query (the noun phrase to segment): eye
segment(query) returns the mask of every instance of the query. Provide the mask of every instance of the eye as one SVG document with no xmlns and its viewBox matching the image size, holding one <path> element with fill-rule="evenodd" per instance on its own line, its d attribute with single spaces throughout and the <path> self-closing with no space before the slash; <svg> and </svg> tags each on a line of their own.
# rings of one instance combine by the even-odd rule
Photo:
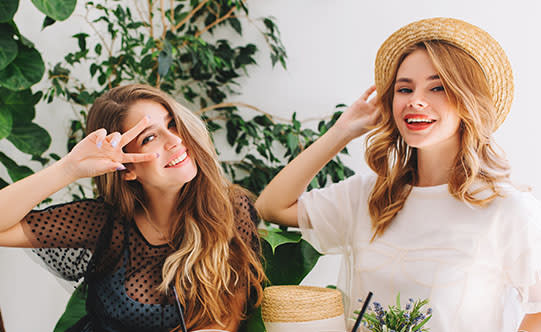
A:
<svg viewBox="0 0 541 332">
<path fill-rule="evenodd" d="M 444 91 L 444 87 L 442 86 L 438 86 L 433 88 L 430 90 L 436 92 Z"/>
<path fill-rule="evenodd" d="M 141 145 L 144 145 L 154 140 L 157 137 L 153 134 L 151 134 L 147 136 L 141 141 Z"/>
<path fill-rule="evenodd" d="M 172 119 L 168 124 L 168 128 L 176 128 L 176 123 L 174 119 Z"/>
<path fill-rule="evenodd" d="M 407 88 L 399 88 L 398 90 L 397 88 L 397 93 L 411 93 L 412 91 L 411 89 Z"/>
</svg>

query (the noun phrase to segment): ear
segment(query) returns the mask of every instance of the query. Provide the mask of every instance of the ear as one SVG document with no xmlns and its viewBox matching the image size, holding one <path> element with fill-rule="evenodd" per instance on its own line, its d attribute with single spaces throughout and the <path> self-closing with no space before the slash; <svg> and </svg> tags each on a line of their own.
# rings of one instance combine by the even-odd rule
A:
<svg viewBox="0 0 541 332">
<path fill-rule="evenodd" d="M 123 178 L 125 181 L 129 181 L 136 180 L 137 177 L 136 174 L 133 170 L 130 170 L 129 168 L 125 170 L 123 174 Z"/>
</svg>

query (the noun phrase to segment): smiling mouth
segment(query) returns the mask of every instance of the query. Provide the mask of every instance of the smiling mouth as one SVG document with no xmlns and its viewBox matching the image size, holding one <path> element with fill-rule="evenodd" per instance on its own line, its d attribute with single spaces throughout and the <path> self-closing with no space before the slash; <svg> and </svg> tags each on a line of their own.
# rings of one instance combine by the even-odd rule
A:
<svg viewBox="0 0 541 332">
<path fill-rule="evenodd" d="M 419 123 L 424 124 L 429 124 L 435 122 L 435 120 L 427 119 L 429 118 L 408 118 L 404 121 L 408 124 L 415 124 Z"/>
<path fill-rule="evenodd" d="M 165 167 L 173 167 L 177 165 L 187 159 L 187 155 L 188 157 L 187 152 L 186 150 L 184 153 L 175 159 L 169 162 Z"/>
</svg>

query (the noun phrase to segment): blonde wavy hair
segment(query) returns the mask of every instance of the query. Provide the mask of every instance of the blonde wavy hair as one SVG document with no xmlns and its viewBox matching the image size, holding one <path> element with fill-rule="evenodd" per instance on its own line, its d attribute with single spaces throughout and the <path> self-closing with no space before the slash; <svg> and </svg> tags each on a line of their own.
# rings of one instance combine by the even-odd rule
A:
<svg viewBox="0 0 541 332">
<path fill-rule="evenodd" d="M 380 94 L 381 120 L 375 129 L 367 135 L 365 158 L 371 168 L 378 176 L 368 201 L 374 234 L 372 240 L 382 235 L 403 206 L 417 180 L 417 150 L 407 145 L 401 136 L 393 118 L 392 109 L 396 76 L 399 66 L 409 54 L 418 49 L 425 49 L 432 61 L 441 80 L 450 103 L 457 109 L 460 120 L 460 148 L 449 175 L 448 184 L 449 192 L 460 201 L 483 207 L 502 194 L 498 183 L 509 181 L 510 167 L 501 149 L 495 144 L 492 134 L 496 127 L 496 112 L 488 84 L 482 69 L 475 60 L 463 50 L 443 41 L 425 41 L 404 50 L 399 56 L 399 61 L 394 73 L 394 77 Z"/>
<path fill-rule="evenodd" d="M 163 279 L 159 291 L 166 293 L 174 286 L 184 310 L 188 329 L 217 323 L 225 327 L 227 317 L 236 314 L 244 318 L 243 312 L 235 313 L 230 310 L 239 307 L 239 301 L 249 300 L 258 306 L 262 297 L 262 283 L 265 278 L 260 258 L 241 238 L 236 229 L 235 215 L 232 201 L 245 193 L 240 187 L 232 185 L 223 175 L 217 156 L 206 126 L 201 119 L 161 90 L 145 85 L 133 84 L 112 89 L 96 100 L 89 113 L 87 121 L 87 134 L 103 127 L 109 132 L 122 132 L 122 125 L 131 105 L 140 100 L 149 100 L 161 104 L 175 120 L 179 134 L 190 151 L 198 170 L 195 178 L 183 186 L 177 197 L 177 215 L 171 226 L 170 245 L 175 251 L 165 260 L 162 272 Z M 131 221 L 137 208 L 145 209 L 145 192 L 138 181 L 126 181 L 118 171 L 94 178 L 100 195 L 110 204 L 119 207 L 120 215 Z"/>
</svg>

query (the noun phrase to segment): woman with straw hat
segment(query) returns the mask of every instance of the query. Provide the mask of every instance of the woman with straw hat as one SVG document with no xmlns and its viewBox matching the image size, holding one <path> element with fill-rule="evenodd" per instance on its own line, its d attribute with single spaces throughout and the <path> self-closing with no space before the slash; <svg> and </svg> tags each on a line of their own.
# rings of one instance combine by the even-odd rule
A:
<svg viewBox="0 0 541 332">
<path fill-rule="evenodd" d="M 345 111 L 333 127 L 278 174 L 257 200 L 256 207 L 264 218 L 284 225 L 300 227 L 304 237 L 321 252 L 343 254 L 345 259 L 338 285 L 346 295 L 346 315 L 350 316 L 358 299 L 373 291 L 375 300 L 385 305 L 393 304 L 398 293 L 404 298 L 428 298 L 433 309 L 432 319 L 426 325 L 434 331 L 516 331 L 519 325 L 524 330 L 541 331 L 541 286 L 539 278 L 541 267 L 541 207 L 533 195 L 518 190 L 510 184 L 510 166 L 491 136 L 509 112 L 513 95 L 513 79 L 510 64 L 500 45 L 485 31 L 461 20 L 446 18 L 433 18 L 414 22 L 398 30 L 383 43 L 377 54 L 375 70 L 375 86 L 370 88 Z M 367 133 L 365 157 L 374 174 L 357 175 L 327 188 L 303 193 L 304 189 L 321 168 L 353 139 Z M 527 313 L 521 323 L 520 311 Z M 369 97 L 377 89 L 377 97 Z"/>
</svg>

